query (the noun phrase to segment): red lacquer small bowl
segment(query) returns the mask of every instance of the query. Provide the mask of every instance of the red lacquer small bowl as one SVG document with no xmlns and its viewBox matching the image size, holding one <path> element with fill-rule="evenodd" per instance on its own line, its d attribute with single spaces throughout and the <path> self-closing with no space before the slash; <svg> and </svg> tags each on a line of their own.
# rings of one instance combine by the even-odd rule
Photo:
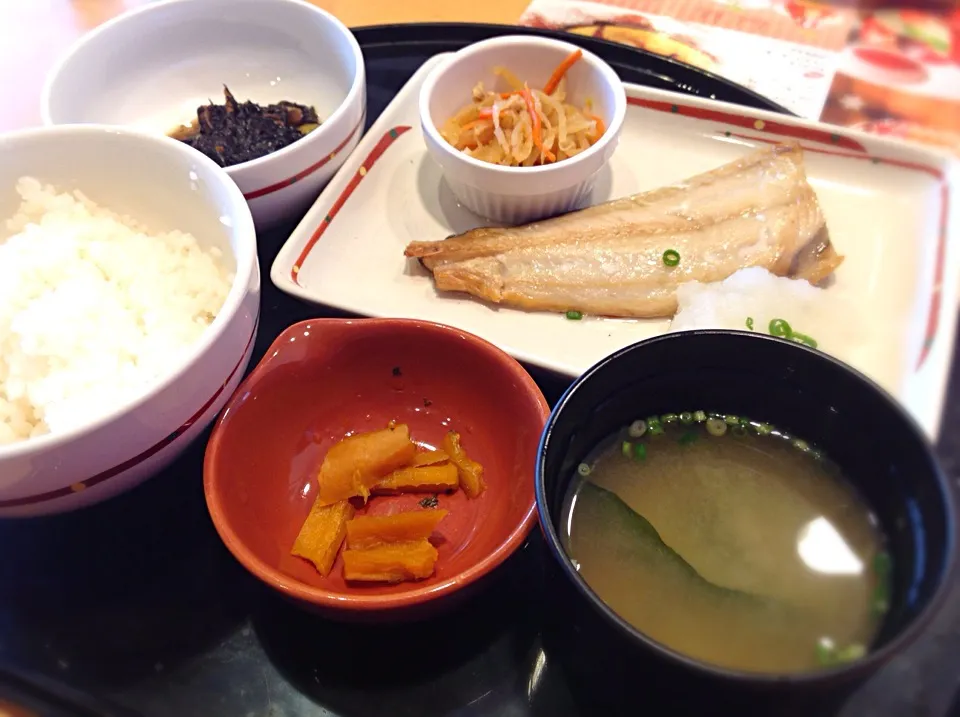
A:
<svg viewBox="0 0 960 717">
<path fill-rule="evenodd" d="M 534 474 L 539 438 L 550 410 L 532 378 L 514 359 L 483 339 L 450 327 L 417 320 L 385 319 L 336 320 L 321 319 L 298 323 L 282 333 L 227 405 L 213 431 L 205 456 L 204 489 L 213 522 L 229 550 L 253 574 L 288 597 L 322 609 L 358 613 L 373 611 L 418 612 L 428 603 L 448 596 L 489 573 L 523 543 L 535 521 Z M 439 556 L 435 575 L 423 581 L 388 585 L 358 585 L 344 582 L 340 558 L 327 578 L 319 575 L 312 565 L 289 552 L 315 498 L 317 471 L 328 448 L 347 434 L 383 428 L 391 419 L 409 425 L 414 440 L 437 447 L 448 430 L 459 431 L 466 452 L 484 466 L 487 491 L 472 501 L 459 492 L 439 496 L 439 506 L 449 511 L 435 535 Z M 362 512 L 372 515 L 419 508 L 420 495 L 374 497 Z"/>
</svg>

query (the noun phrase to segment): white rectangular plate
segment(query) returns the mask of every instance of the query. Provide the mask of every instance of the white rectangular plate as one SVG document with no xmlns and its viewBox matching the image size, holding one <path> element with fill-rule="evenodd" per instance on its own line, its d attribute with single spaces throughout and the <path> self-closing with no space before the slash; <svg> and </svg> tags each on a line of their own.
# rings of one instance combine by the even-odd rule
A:
<svg viewBox="0 0 960 717">
<path fill-rule="evenodd" d="M 958 175 L 955 162 L 934 153 L 852 131 L 684 95 L 627 85 L 629 106 L 619 149 L 598 183 L 593 203 L 663 186 L 728 162 L 763 144 L 794 139 L 805 148 L 807 172 L 821 202 L 835 247 L 846 258 L 829 290 L 855 299 L 857 314 L 849 345 L 831 351 L 876 380 L 902 401 L 932 437 L 937 433 L 953 350 L 959 274 L 958 227 L 951 213 L 951 188 Z M 561 315 L 498 308 L 461 294 L 439 294 L 424 269 L 403 257 L 404 247 L 413 240 L 439 240 L 486 223 L 457 204 L 422 144 L 417 109 L 418 89 L 439 55 L 418 71 L 387 108 L 284 245 L 272 267 L 271 278 L 280 289 L 300 298 L 366 316 L 419 318 L 452 325 L 488 339 L 522 361 L 575 377 L 616 349 L 667 331 L 669 320 L 567 319 Z M 838 314 L 837 322 L 853 319 Z"/>
</svg>

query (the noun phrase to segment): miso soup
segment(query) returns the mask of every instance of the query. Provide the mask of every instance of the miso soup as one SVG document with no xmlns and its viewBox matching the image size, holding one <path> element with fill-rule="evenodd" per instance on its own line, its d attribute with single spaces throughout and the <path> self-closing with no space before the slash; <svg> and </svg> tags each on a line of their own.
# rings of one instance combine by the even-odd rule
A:
<svg viewBox="0 0 960 717">
<path fill-rule="evenodd" d="M 725 668 L 766 673 L 803 672 L 861 657 L 875 636 L 887 605 L 890 566 L 877 525 L 869 510 L 830 461 L 813 448 L 762 423 L 698 412 L 652 418 L 634 423 L 606 441 L 580 465 L 564 506 L 565 547 L 585 581 L 609 607 L 647 636 L 687 656 Z"/>
</svg>

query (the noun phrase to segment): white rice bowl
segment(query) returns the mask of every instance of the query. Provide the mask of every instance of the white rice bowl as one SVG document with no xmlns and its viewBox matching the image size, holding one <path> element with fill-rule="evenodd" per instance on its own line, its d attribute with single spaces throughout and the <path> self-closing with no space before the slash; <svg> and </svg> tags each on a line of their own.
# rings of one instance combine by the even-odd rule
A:
<svg viewBox="0 0 960 717">
<path fill-rule="evenodd" d="M 0 236 L 0 446 L 50 432 L 59 433 L 89 423 L 146 394 L 172 366 L 182 360 L 221 310 L 233 280 L 217 248 L 202 250 L 194 236 L 182 232 L 150 233 L 131 219 L 98 207 L 78 192 L 61 193 L 26 176 L 16 183 L 22 202 L 18 212 L 6 223 L 6 232 Z"/>
</svg>

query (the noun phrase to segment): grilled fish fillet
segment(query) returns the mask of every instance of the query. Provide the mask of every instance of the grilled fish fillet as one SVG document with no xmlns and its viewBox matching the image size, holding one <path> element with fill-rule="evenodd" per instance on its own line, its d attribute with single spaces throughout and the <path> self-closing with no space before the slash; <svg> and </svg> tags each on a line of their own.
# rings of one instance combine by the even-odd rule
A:
<svg viewBox="0 0 960 717">
<path fill-rule="evenodd" d="M 541 311 L 579 311 L 584 313 L 620 317 L 670 317 L 677 311 L 676 286 L 689 281 L 714 282 L 723 280 L 741 268 L 760 266 L 777 275 L 805 279 L 814 284 L 829 276 L 843 260 L 832 247 L 819 202 L 804 173 L 802 149 L 796 144 L 785 144 L 763 149 L 679 184 L 620 199 L 539 222 L 513 228 L 480 228 L 440 241 L 410 243 L 404 255 L 418 258 L 431 273 L 439 290 L 465 292 L 496 304 Z M 662 254 L 671 248 L 680 254 L 679 266 L 667 267 Z"/>
</svg>

